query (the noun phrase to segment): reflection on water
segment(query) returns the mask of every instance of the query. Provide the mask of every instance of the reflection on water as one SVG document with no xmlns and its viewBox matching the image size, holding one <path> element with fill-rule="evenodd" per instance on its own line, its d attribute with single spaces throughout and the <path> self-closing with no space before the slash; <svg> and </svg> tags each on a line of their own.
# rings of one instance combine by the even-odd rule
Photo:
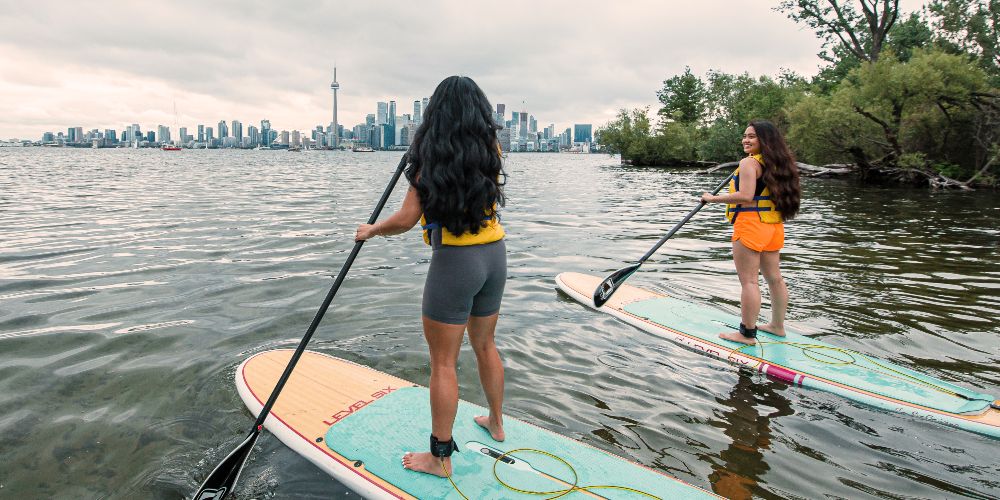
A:
<svg viewBox="0 0 1000 500">
<path fill-rule="evenodd" d="M 235 367 L 253 352 L 297 343 L 351 248 L 354 226 L 367 218 L 398 161 L 399 153 L 228 151 L 84 150 L 5 148 L 0 160 L 0 408 L 0 497 L 184 497 L 242 439 L 253 421 L 234 390 Z M 720 179 L 681 170 L 623 168 L 606 155 L 513 155 L 507 159 L 509 204 L 502 214 L 508 235 L 510 275 L 497 337 L 508 375 L 507 413 L 615 453 L 731 497 L 997 497 L 1000 493 L 1000 462 L 996 440 L 874 409 L 827 394 L 740 375 L 725 364 L 677 347 L 582 306 L 556 293 L 553 276 L 566 270 L 605 276 L 642 255 Z M 994 192 L 952 193 L 861 187 L 840 181 L 806 180 L 802 215 L 788 225 L 783 270 L 791 292 L 790 324 L 835 345 L 880 357 L 983 392 L 1000 395 L 1000 203 Z M 415 233 L 367 243 L 309 347 L 424 384 L 429 376 L 418 305 L 430 253 Z M 737 313 L 739 287 L 730 257 L 729 230 L 718 207 L 707 207 L 651 258 L 630 283 Z M 250 459 L 237 492 L 243 497 L 327 498 L 348 492 L 268 434 Z M 460 355 L 459 385 L 463 399 L 485 404 L 469 349 Z M 397 189 L 387 208 L 398 206 L 404 190 Z"/>
<path fill-rule="evenodd" d="M 763 381 L 757 382 L 750 375 L 740 372 L 737 383 L 726 398 L 717 398 L 718 403 L 725 406 L 719 421 L 715 422 L 733 442 L 717 456 L 724 462 L 713 466 L 713 472 L 709 477 L 714 492 L 729 499 L 748 499 L 754 496 L 767 497 L 778 497 L 758 487 L 758 482 L 770 469 L 765 459 L 764 452 L 770 449 L 772 440 L 771 419 L 793 415 L 794 411 L 788 400 L 775 390 L 780 385 Z M 764 406 L 772 411 L 760 412 L 757 406 Z"/>
</svg>

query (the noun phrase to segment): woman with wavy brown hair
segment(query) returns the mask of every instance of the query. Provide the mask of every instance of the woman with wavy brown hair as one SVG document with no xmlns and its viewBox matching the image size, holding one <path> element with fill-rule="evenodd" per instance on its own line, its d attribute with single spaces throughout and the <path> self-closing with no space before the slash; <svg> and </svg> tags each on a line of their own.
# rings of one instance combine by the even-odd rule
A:
<svg viewBox="0 0 1000 500">
<path fill-rule="evenodd" d="M 779 131 L 770 121 L 753 119 L 745 130 L 742 140 L 743 149 L 748 156 L 741 161 L 730 182 L 728 195 L 702 194 L 702 200 L 707 203 L 727 203 L 726 216 L 734 228 L 732 238 L 734 260 L 741 285 L 741 324 L 738 332 L 729 332 L 719 335 L 723 339 L 745 344 L 756 344 L 757 324 L 761 303 L 758 275 L 763 274 L 771 297 L 771 322 L 760 326 L 760 330 L 779 336 L 785 336 L 784 321 L 788 303 L 788 291 L 780 272 L 779 252 L 784 243 L 784 222 L 793 218 L 799 212 L 801 192 L 796 161 Z"/>
<path fill-rule="evenodd" d="M 451 456 L 457 448 L 452 432 L 458 404 L 457 360 L 466 330 L 476 359 L 481 382 L 489 407 L 489 414 L 475 417 L 475 423 L 485 428 L 496 442 L 505 440 L 502 416 L 504 369 L 494 339 L 507 273 L 506 249 L 498 209 L 506 203 L 502 185 L 505 178 L 491 105 L 480 87 L 469 77 L 454 76 L 443 79 L 432 95 L 412 144 L 406 176 L 410 185 L 400 209 L 389 217 L 373 225 L 361 224 L 356 231 L 356 241 L 405 233 L 420 221 L 425 243 L 433 249 L 422 301 L 422 325 L 430 356 L 430 382 L 431 431 L 429 452 L 409 452 L 402 457 L 403 468 L 439 476 L 451 476 Z"/>
</svg>

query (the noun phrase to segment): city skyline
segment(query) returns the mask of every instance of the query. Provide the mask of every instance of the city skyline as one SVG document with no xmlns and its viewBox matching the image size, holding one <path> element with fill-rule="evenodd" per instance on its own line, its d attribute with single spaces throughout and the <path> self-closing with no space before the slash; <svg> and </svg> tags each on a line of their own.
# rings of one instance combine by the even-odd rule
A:
<svg viewBox="0 0 1000 500">
<path fill-rule="evenodd" d="M 430 1 L 419 5 L 370 3 L 252 4 L 225 1 L 208 4 L 180 1 L 168 5 L 113 2 L 91 9 L 68 9 L 56 1 L 41 0 L 31 4 L 7 2 L 0 23 L 0 47 L 7 61 L 0 70 L 0 138 L 35 138 L 46 132 L 86 123 L 89 128 L 117 128 L 130 123 L 174 124 L 174 101 L 182 124 L 212 123 L 222 117 L 260 118 L 302 129 L 330 122 L 330 83 L 335 60 L 344 86 L 339 92 L 338 121 L 343 124 L 362 123 L 372 101 L 430 95 L 441 78 L 457 73 L 476 79 L 492 103 L 521 106 L 553 123 L 592 123 L 596 128 L 613 119 L 619 108 L 658 107 L 656 93 L 663 81 L 688 67 L 701 76 L 711 69 L 737 73 L 777 75 L 783 67 L 808 76 L 816 73 L 820 40 L 773 9 L 777 2 L 755 0 L 736 7 L 724 0 L 667 5 L 657 2 L 606 3 L 588 2 L 541 4 L 513 0 L 472 9 L 460 1 Z"/>
<path fill-rule="evenodd" d="M 185 133 L 192 125 L 176 123 L 173 125 L 133 123 L 125 124 L 120 127 L 106 127 L 82 126 L 78 124 L 67 125 L 59 129 L 43 131 L 40 137 L 20 137 L 15 139 L 20 141 L 43 142 L 52 142 L 54 138 L 64 138 L 68 142 L 80 141 L 80 135 L 96 131 L 103 133 L 110 131 L 123 133 L 116 141 L 127 142 L 124 138 L 128 133 L 131 141 L 136 139 L 133 129 L 144 131 L 139 136 L 140 141 L 145 140 L 146 134 L 156 128 L 155 141 L 148 141 L 166 144 L 171 143 L 204 142 L 204 130 L 209 131 L 208 139 L 229 137 L 242 139 L 242 120 L 229 118 L 218 121 L 218 127 L 213 129 L 210 124 L 215 121 L 194 124 L 198 131 L 198 136 Z M 349 137 L 351 129 L 363 125 L 374 116 L 376 124 L 391 123 L 395 125 L 396 120 L 403 118 L 416 125 L 421 122 L 420 115 L 429 102 L 428 96 L 413 100 L 413 113 L 397 113 L 399 109 L 406 111 L 407 107 L 399 108 L 395 99 L 375 102 L 374 113 L 366 114 L 366 121 L 352 127 L 338 122 L 337 93 L 341 87 L 337 79 L 337 69 L 334 65 L 332 82 L 329 86 L 332 93 L 332 118 L 325 130 L 329 135 L 337 124 Z M 513 125 L 515 129 L 527 130 L 527 120 L 530 116 L 532 133 L 538 130 L 536 117 L 525 108 L 523 99 L 520 107 L 510 105 L 510 115 L 515 121 L 519 115 L 525 123 Z M 269 129 L 282 132 L 313 132 L 323 124 L 299 128 L 272 128 L 267 117 L 246 122 L 250 123 L 261 122 L 260 129 L 250 125 L 248 130 Z M 498 125 L 510 125 L 510 121 L 505 119 L 507 115 L 505 111 L 508 106 L 504 103 L 495 103 L 495 108 Z M 582 125 L 593 128 L 594 124 L 574 121 L 570 125 L 571 130 Z M 541 129 L 548 135 L 548 129 L 564 130 L 551 121 L 548 126 Z M 232 124 L 232 134 L 227 124 L 230 120 Z M 176 122 L 176 103 L 174 103 L 174 114 Z M 313 133 L 313 140 L 317 139 Z M 522 132 L 521 139 L 525 138 Z"/>
<path fill-rule="evenodd" d="M 311 146 L 324 148 L 365 144 L 381 149 L 407 147 L 422 119 L 422 111 L 426 109 L 429 102 L 429 97 L 414 99 L 412 113 L 400 112 L 409 109 L 398 107 L 395 100 L 377 102 L 372 113 L 367 114 L 365 121 L 351 128 L 337 123 L 337 108 L 336 91 L 340 89 L 335 70 L 330 88 L 333 92 L 332 120 L 326 128 L 321 124 L 309 128 L 285 130 L 273 128 L 269 119 L 259 119 L 260 128 L 255 126 L 256 120 L 248 121 L 247 134 L 243 133 L 244 123 L 240 120 L 220 120 L 214 128 L 211 124 L 198 124 L 194 127 L 185 126 L 154 125 L 136 123 L 103 129 L 79 126 L 65 127 L 65 133 L 61 130 L 44 132 L 39 139 L 21 138 L 17 140 L 38 144 L 106 147 L 142 144 L 146 147 L 172 145 L 197 148 L 251 148 L 259 146 Z M 590 145 L 594 140 L 592 124 L 573 123 L 572 127 L 559 128 L 553 123 L 539 127 L 537 118 L 522 107 L 518 112 L 513 105 L 508 119 L 506 103 L 499 103 L 495 105 L 494 120 L 502 128 L 497 137 L 505 151 L 554 151 L 568 148 L 576 144 Z"/>
</svg>

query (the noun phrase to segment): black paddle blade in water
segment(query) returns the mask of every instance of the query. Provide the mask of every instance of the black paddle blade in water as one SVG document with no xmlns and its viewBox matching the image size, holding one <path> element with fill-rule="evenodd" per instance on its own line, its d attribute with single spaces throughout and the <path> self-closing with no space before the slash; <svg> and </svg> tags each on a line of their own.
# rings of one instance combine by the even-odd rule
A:
<svg viewBox="0 0 1000 500">
<path fill-rule="evenodd" d="M 625 280 L 638 270 L 641 264 L 636 264 L 618 270 L 606 278 L 596 289 L 593 296 L 595 307 L 601 307 L 606 303 Z"/>
<path fill-rule="evenodd" d="M 260 433 L 260 429 L 254 429 L 239 446 L 235 449 L 222 461 L 215 468 L 201 486 L 193 498 L 197 500 L 222 500 L 233 489 Z"/>
</svg>

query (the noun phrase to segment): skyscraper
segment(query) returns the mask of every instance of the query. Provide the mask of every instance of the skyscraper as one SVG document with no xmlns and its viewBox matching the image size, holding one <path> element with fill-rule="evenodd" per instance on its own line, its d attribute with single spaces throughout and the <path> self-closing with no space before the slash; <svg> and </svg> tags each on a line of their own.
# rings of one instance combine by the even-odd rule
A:
<svg viewBox="0 0 1000 500">
<path fill-rule="evenodd" d="M 388 109 L 388 103 L 379 101 L 377 104 L 376 122 L 375 123 L 376 125 L 380 125 L 388 123 L 387 121 Z"/>
<path fill-rule="evenodd" d="M 232 136 L 236 139 L 236 144 L 238 145 L 242 142 L 243 134 L 242 123 L 237 120 L 232 120 L 232 128 L 231 132 Z"/>
<path fill-rule="evenodd" d="M 415 99 L 413 110 L 413 121 L 417 124 L 422 123 L 422 114 L 421 101 Z"/>
<path fill-rule="evenodd" d="M 197 142 L 201 143 L 205 141 L 204 129 L 204 125 L 200 124 L 199 124 L 197 128 Z M 162 140 L 161 138 L 161 142 L 163 142 Z"/>
<path fill-rule="evenodd" d="M 390 136 L 389 144 L 386 146 L 391 146 L 395 145 L 396 129 L 396 103 L 394 100 L 390 100 L 388 110 L 388 117 L 387 123 L 389 126 L 389 138 Z"/>
<path fill-rule="evenodd" d="M 228 127 L 224 120 L 223 120 L 218 123 L 218 133 L 219 139 L 223 139 L 229 136 Z"/>
<path fill-rule="evenodd" d="M 263 119 L 261 122 L 261 144 L 265 146 L 269 146 L 271 141 L 270 130 L 271 132 L 271 125 L 269 120 Z"/>
<path fill-rule="evenodd" d="M 171 142 L 171 137 L 170 132 L 168 126 L 158 125 L 157 136 L 161 144 L 167 144 Z"/>
<path fill-rule="evenodd" d="M 577 143 L 592 143 L 592 124 L 574 124 L 574 136 L 573 140 Z"/>
<path fill-rule="evenodd" d="M 334 79 L 330 86 L 333 96 L 332 122 L 330 128 L 330 135 L 329 144 L 332 148 L 338 146 L 340 141 L 337 111 L 338 106 L 337 97 L 337 92 L 340 87 L 336 77 L 336 65 L 334 68 Z"/>
</svg>

